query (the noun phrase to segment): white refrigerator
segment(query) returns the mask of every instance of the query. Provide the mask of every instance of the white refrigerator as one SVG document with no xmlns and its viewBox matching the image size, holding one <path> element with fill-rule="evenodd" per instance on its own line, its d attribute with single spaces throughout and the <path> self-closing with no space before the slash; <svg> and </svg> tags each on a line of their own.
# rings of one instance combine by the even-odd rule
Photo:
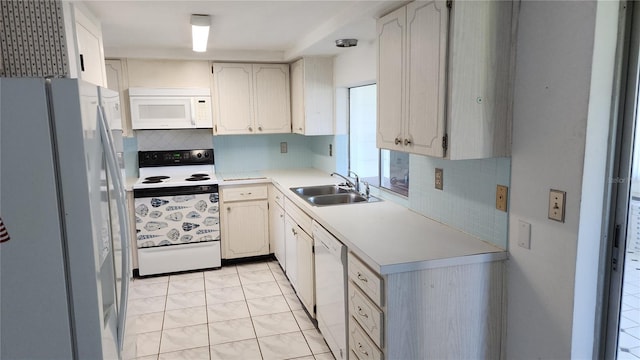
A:
<svg viewBox="0 0 640 360">
<path fill-rule="evenodd" d="M 110 91 L 75 79 L 0 78 L 0 216 L 11 239 L 0 244 L 0 359 L 117 359 L 121 357 L 124 338 L 129 277 L 129 245 L 125 195 L 102 98 Z"/>
</svg>

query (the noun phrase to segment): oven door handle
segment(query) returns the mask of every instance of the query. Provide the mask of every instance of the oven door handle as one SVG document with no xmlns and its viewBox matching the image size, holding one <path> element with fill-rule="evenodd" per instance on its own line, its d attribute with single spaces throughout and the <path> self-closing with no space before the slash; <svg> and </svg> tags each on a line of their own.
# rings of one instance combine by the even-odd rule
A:
<svg viewBox="0 0 640 360">
<path fill-rule="evenodd" d="M 98 121 L 101 133 L 103 149 L 105 154 L 107 166 L 112 175 L 117 196 L 118 220 L 119 218 L 122 260 L 121 298 L 119 300 L 118 320 L 117 329 L 117 340 L 119 353 L 123 352 L 127 307 L 127 303 L 129 287 L 130 261 L 129 255 L 130 251 L 129 246 L 129 235 L 127 214 L 126 207 L 126 198 L 119 169 L 116 158 L 113 142 L 103 107 L 99 104 L 97 108 Z"/>
</svg>

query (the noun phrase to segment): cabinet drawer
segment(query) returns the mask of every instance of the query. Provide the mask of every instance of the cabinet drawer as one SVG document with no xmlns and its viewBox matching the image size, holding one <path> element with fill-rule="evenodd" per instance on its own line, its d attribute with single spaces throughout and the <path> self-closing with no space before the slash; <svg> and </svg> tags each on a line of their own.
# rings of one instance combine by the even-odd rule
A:
<svg viewBox="0 0 640 360">
<path fill-rule="evenodd" d="M 349 278 L 355 284 L 377 305 L 381 307 L 383 304 L 383 280 L 374 272 L 370 269 L 359 259 L 352 253 L 349 253 L 348 260 Z"/>
<path fill-rule="evenodd" d="M 283 193 L 274 186 L 270 184 L 269 189 L 269 203 L 271 204 L 275 203 L 284 208 L 284 197 Z"/>
<path fill-rule="evenodd" d="M 285 211 L 305 232 L 310 235 L 312 234 L 312 218 L 305 213 L 296 205 L 292 201 L 285 197 Z"/>
<path fill-rule="evenodd" d="M 267 192 L 267 187 L 266 183 L 261 185 L 251 185 L 243 186 L 225 187 L 221 188 L 222 201 L 225 202 L 252 200 L 267 199 L 268 195 Z"/>
<path fill-rule="evenodd" d="M 384 346 L 382 342 L 384 330 L 383 325 L 383 313 L 374 303 L 370 301 L 366 295 L 359 290 L 359 288 L 350 281 L 349 284 L 349 293 L 348 297 L 349 303 L 349 314 L 353 317 L 372 340 L 381 348 Z"/>
<path fill-rule="evenodd" d="M 359 360 L 383 360 L 383 353 L 377 347 L 368 337 L 362 329 L 353 318 L 349 318 L 349 342 L 350 350 L 355 353 Z"/>
</svg>

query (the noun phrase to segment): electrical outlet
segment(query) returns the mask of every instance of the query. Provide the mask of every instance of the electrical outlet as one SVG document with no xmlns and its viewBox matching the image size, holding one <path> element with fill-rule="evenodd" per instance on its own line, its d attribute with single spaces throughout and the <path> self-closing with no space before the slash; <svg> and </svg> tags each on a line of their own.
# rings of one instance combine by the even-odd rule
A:
<svg viewBox="0 0 640 360">
<path fill-rule="evenodd" d="M 552 220 L 558 221 L 564 223 L 565 215 L 566 192 L 558 190 L 550 189 L 549 197 L 549 201 L 548 218 Z"/>
<path fill-rule="evenodd" d="M 287 142 L 281 142 L 280 145 L 280 152 L 283 153 L 287 153 L 288 151 L 288 147 Z"/>
<path fill-rule="evenodd" d="M 333 155 L 333 148 L 332 144 L 329 144 L 329 156 L 332 157 Z"/>
<path fill-rule="evenodd" d="M 508 188 L 507 186 L 501 185 L 497 185 L 496 192 L 496 209 L 502 211 L 506 212 L 507 210 Z"/>
<path fill-rule="evenodd" d="M 528 223 L 521 220 L 519 220 L 518 231 L 518 246 L 519 246 L 526 249 L 530 249 L 531 233 L 531 224 Z"/>
<path fill-rule="evenodd" d="M 435 171 L 435 188 L 439 190 L 443 190 L 443 169 L 439 168 L 436 168 Z"/>
</svg>

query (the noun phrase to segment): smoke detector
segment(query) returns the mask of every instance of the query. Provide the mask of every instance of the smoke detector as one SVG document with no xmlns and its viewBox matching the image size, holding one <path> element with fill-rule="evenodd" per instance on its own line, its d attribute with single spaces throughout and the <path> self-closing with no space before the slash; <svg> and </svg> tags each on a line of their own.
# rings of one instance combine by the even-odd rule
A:
<svg viewBox="0 0 640 360">
<path fill-rule="evenodd" d="M 337 47 L 345 48 L 348 47 L 353 47 L 357 46 L 358 39 L 339 39 L 335 41 Z"/>
</svg>

